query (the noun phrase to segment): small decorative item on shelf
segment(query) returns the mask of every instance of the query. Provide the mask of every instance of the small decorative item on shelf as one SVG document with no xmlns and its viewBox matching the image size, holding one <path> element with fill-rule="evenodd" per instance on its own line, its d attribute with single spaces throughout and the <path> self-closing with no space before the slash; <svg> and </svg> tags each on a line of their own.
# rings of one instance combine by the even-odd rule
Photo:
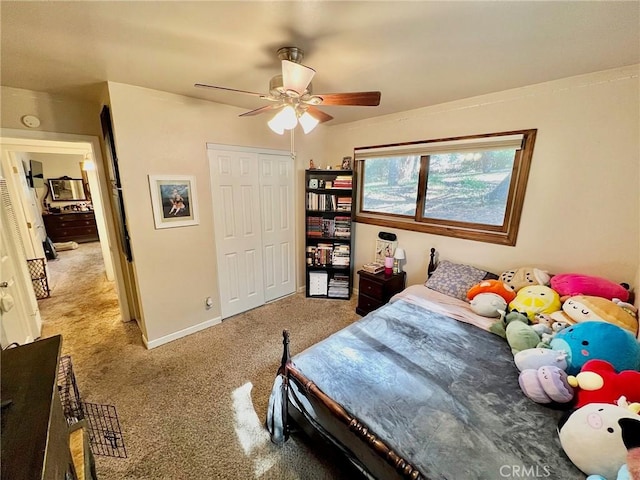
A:
<svg viewBox="0 0 640 480">
<path fill-rule="evenodd" d="M 311 169 L 315 169 L 315 165 L 313 159 L 310 159 L 309 164 L 309 168 Z"/>
<path fill-rule="evenodd" d="M 394 257 L 390 256 L 386 256 L 384 261 L 385 269 L 385 275 L 391 275 L 393 272 L 394 261 Z"/>
<path fill-rule="evenodd" d="M 341 168 L 343 170 L 350 170 L 351 168 L 351 163 L 352 157 L 348 156 L 344 157 L 343 158 Z"/>
</svg>

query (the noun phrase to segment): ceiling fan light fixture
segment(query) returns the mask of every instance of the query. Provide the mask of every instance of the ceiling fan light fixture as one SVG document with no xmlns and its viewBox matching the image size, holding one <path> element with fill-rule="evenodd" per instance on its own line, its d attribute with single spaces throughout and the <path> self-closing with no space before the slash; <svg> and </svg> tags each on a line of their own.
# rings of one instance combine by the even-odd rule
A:
<svg viewBox="0 0 640 480">
<path fill-rule="evenodd" d="M 295 109 L 290 105 L 286 105 L 276 117 L 280 117 L 280 122 L 284 129 L 289 130 L 295 128 L 298 122 L 297 119 L 297 115 Z"/>
<path fill-rule="evenodd" d="M 278 115 L 275 115 L 267 124 L 272 131 L 277 134 L 282 135 L 284 134 L 284 129 L 280 124 L 277 119 Z"/>
<path fill-rule="evenodd" d="M 294 90 L 299 96 L 304 94 L 313 77 L 315 74 L 315 70 L 306 66 L 286 60 L 282 60 L 282 70 L 283 86 L 285 90 Z"/>
<path fill-rule="evenodd" d="M 271 119 L 268 123 L 269 126 L 275 133 L 282 134 L 284 130 L 289 130 L 294 129 L 298 122 L 295 109 L 291 105 L 287 105 Z"/>
<path fill-rule="evenodd" d="M 298 120 L 303 129 L 304 133 L 307 134 L 311 132 L 319 123 L 320 121 L 307 112 L 304 112 L 299 118 Z"/>
</svg>

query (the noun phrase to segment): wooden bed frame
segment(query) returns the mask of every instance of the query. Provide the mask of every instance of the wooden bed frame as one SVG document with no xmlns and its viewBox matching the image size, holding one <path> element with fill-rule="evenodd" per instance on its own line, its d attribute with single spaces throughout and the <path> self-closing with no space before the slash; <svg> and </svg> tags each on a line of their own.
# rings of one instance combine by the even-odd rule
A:
<svg viewBox="0 0 640 480">
<path fill-rule="evenodd" d="M 417 468 L 394 451 L 359 419 L 348 412 L 339 404 L 323 392 L 317 385 L 298 370 L 291 360 L 289 345 L 290 341 L 290 335 L 288 330 L 283 330 L 283 352 L 281 364 L 277 373 L 283 377 L 284 400 L 282 404 L 282 417 L 284 421 L 284 438 L 287 439 L 289 435 L 288 397 L 285 393 L 289 387 L 289 382 L 293 381 L 308 395 L 312 396 L 328 409 L 331 415 L 345 425 L 378 456 L 391 466 L 400 474 L 401 478 L 413 480 L 429 480 Z M 428 269 L 428 277 L 432 274 L 436 267 L 435 254 L 435 249 L 431 248 Z"/>
<path fill-rule="evenodd" d="M 362 422 L 356 417 L 347 412 L 344 408 L 323 392 L 314 382 L 310 380 L 297 369 L 291 360 L 289 349 L 289 330 L 283 330 L 283 357 L 278 373 L 283 376 L 283 388 L 287 391 L 289 382 L 294 381 L 307 395 L 311 395 L 325 406 L 332 416 L 348 427 L 354 434 L 397 471 L 401 474 L 401 478 L 416 480 L 428 480 L 419 470 L 395 452 Z M 284 436 L 286 440 L 289 435 L 289 428 L 288 399 L 285 392 L 284 401 L 282 402 L 284 425 Z"/>
</svg>

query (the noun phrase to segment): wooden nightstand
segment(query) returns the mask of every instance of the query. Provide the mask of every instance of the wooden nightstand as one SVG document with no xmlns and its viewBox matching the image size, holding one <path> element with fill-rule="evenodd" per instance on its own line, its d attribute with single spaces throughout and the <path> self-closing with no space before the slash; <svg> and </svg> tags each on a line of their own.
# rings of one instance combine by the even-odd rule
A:
<svg viewBox="0 0 640 480">
<path fill-rule="evenodd" d="M 391 297 L 405 288 L 406 276 L 405 272 L 389 275 L 383 273 L 374 274 L 361 270 L 357 272 L 359 275 L 359 291 L 358 302 L 356 310 L 358 314 L 363 316 L 387 303 Z"/>
</svg>

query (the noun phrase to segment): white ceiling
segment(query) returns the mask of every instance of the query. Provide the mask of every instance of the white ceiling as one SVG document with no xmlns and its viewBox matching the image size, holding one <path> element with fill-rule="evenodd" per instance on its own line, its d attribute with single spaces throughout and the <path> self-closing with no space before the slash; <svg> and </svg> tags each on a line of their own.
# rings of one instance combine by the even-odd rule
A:
<svg viewBox="0 0 640 480">
<path fill-rule="evenodd" d="M 140 1 L 13 2 L 0 1 L 1 32 L 1 85 L 92 99 L 98 90 L 97 85 L 108 80 L 206 99 L 252 109 L 265 105 L 264 100 L 240 94 L 197 89 L 192 84 L 201 82 L 266 94 L 270 77 L 279 73 L 278 47 L 295 45 L 305 51 L 304 63 L 318 71 L 313 81 L 314 93 L 380 90 L 382 95 L 380 107 L 322 107 L 335 118 L 331 125 L 616 67 L 640 63 L 640 1 L 463 2 L 400 1 L 364 2 L 334 1 L 252 2 L 230 1 Z"/>
</svg>

